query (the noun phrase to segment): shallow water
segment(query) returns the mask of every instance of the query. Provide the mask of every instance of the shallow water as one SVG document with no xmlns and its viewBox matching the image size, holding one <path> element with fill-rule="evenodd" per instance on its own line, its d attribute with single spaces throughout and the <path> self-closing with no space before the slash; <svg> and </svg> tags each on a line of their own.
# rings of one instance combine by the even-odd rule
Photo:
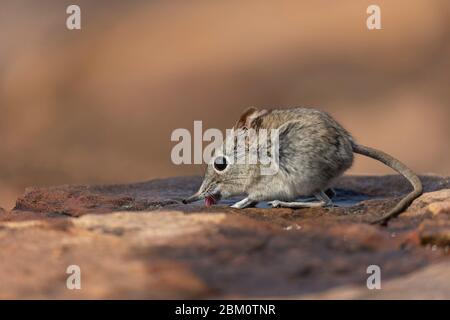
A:
<svg viewBox="0 0 450 320">
<path fill-rule="evenodd" d="M 362 201 L 373 198 L 364 194 L 349 190 L 339 189 L 333 189 L 336 193 L 332 200 L 334 206 L 343 207 L 349 207 L 357 204 Z M 233 197 L 233 198 L 221 200 L 218 204 L 223 205 L 232 205 L 238 201 L 243 199 L 243 197 Z M 312 202 L 317 201 L 315 197 L 299 197 L 296 201 L 308 202 Z M 272 208 L 268 203 L 264 201 L 257 204 L 256 207 L 259 208 Z M 199 201 L 195 204 L 203 205 L 203 201 Z"/>
</svg>

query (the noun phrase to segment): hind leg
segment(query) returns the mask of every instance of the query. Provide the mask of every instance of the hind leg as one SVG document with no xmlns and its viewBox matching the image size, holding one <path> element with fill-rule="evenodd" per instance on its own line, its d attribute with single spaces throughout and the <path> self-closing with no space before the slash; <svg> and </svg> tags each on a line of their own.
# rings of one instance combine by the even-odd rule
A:
<svg viewBox="0 0 450 320">
<path fill-rule="evenodd" d="M 323 207 L 332 206 L 332 202 L 331 200 L 325 192 L 321 191 L 313 195 L 320 201 L 316 202 L 288 202 L 276 200 L 268 202 L 273 208 L 277 207 L 298 208 Z"/>
</svg>

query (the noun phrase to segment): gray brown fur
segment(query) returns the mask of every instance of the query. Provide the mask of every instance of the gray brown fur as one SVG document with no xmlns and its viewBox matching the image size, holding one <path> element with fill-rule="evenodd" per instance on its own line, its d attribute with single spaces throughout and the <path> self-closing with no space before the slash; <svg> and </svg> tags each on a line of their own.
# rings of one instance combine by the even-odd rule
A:
<svg viewBox="0 0 450 320">
<path fill-rule="evenodd" d="M 279 202 L 293 201 L 300 196 L 315 195 L 323 199 L 320 195 L 331 186 L 335 179 L 342 175 L 353 164 L 354 152 L 366 155 L 382 162 L 404 175 L 414 185 L 414 191 L 406 197 L 391 211 L 376 222 L 385 222 L 400 213 L 417 197 L 422 193 L 422 186 L 418 177 L 402 163 L 381 151 L 358 145 L 347 131 L 330 116 L 326 113 L 315 109 L 298 107 L 289 109 L 259 110 L 253 108 L 246 110 L 234 127 L 244 129 L 251 128 L 257 131 L 261 129 L 279 129 L 279 171 L 273 175 L 260 175 L 260 165 L 238 164 L 232 164 L 223 172 L 216 172 L 210 163 L 207 168 L 204 179 L 199 191 L 188 200 L 188 202 L 210 196 L 220 197 L 224 198 L 239 194 L 246 194 L 247 198 L 238 207 L 244 207 L 262 201 L 275 201 Z M 327 200 L 321 204 L 328 204 Z"/>
</svg>

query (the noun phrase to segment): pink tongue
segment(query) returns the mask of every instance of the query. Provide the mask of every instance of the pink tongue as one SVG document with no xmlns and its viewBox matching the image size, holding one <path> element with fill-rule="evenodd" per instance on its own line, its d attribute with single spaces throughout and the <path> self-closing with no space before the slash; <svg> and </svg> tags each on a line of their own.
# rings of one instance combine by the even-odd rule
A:
<svg viewBox="0 0 450 320">
<path fill-rule="evenodd" d="M 216 201 L 214 197 L 210 196 L 209 196 L 205 198 L 204 203 L 205 201 L 205 206 L 209 207 L 210 206 L 216 204 Z"/>
</svg>

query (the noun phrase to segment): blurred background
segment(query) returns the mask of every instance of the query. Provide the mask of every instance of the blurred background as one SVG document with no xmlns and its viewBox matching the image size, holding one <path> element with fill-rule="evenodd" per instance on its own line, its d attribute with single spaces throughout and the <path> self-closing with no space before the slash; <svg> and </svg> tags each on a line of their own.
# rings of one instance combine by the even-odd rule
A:
<svg viewBox="0 0 450 320">
<path fill-rule="evenodd" d="M 203 128 L 231 128 L 243 109 L 250 106 L 263 107 L 316 106 L 331 113 L 361 142 L 393 154 L 421 173 L 450 174 L 450 2 L 446 0 L 382 0 L 235 1 L 166 1 L 66 1 L 0 0 L 0 206 L 10 208 L 26 186 L 75 184 L 125 183 L 169 176 L 201 174 L 201 166 L 172 164 L 169 153 L 175 144 L 169 138 L 175 128 L 193 129 L 193 120 L 203 120 Z M 351 173 L 387 174 L 391 171 L 375 161 L 358 157 Z M 71 3 L 81 6 L 82 31 L 69 31 L 66 27 L 66 9 Z M 369 31 L 366 27 L 367 8 L 371 3 L 381 6 L 382 30 Z"/>
</svg>

